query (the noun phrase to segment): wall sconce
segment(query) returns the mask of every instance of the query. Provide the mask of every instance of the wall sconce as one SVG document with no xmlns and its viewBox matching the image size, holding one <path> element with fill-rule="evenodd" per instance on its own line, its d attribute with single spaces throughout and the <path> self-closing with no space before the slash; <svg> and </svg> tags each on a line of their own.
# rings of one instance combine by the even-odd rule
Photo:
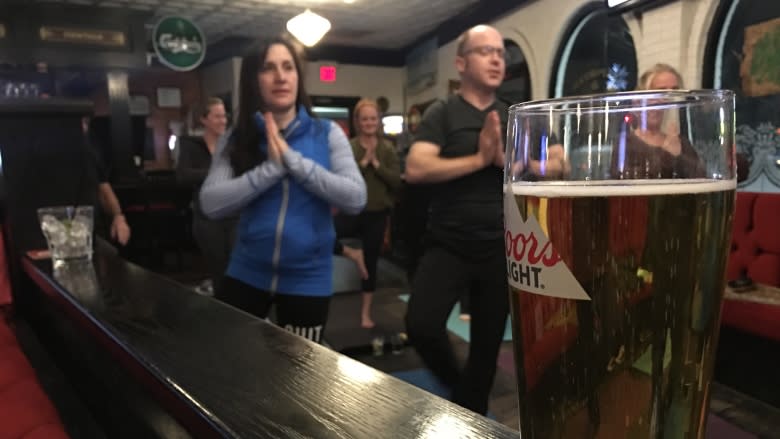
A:
<svg viewBox="0 0 780 439">
<path fill-rule="evenodd" d="M 287 23 L 286 27 L 289 32 L 302 43 L 306 46 L 310 47 L 314 45 L 330 30 L 331 26 L 330 21 L 306 8 L 304 12 L 290 19 Z"/>
</svg>

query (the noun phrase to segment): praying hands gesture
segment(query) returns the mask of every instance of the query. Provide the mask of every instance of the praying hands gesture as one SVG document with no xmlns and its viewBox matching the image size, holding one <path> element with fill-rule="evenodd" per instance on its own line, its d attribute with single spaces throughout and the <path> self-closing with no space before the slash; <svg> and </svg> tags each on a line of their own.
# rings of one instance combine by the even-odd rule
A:
<svg viewBox="0 0 780 439">
<path fill-rule="evenodd" d="M 485 122 L 479 136 L 478 154 L 484 167 L 491 165 L 503 168 L 505 159 L 504 148 L 501 132 L 501 124 L 498 112 L 494 110 L 489 113 L 485 118 Z"/>
<path fill-rule="evenodd" d="M 526 171 L 540 179 L 545 180 L 555 180 L 563 178 L 571 172 L 571 166 L 566 156 L 564 148 L 559 144 L 555 144 L 546 148 L 544 158 L 540 160 L 529 159 L 527 168 L 522 161 L 518 160 L 513 163 L 510 170 L 514 174 L 520 174 Z"/>
<path fill-rule="evenodd" d="M 264 116 L 266 127 L 266 134 L 268 141 L 268 157 L 273 161 L 279 164 L 282 164 L 282 157 L 289 147 L 289 146 L 280 133 L 280 131 L 273 117 L 272 113 L 266 112 Z"/>
<path fill-rule="evenodd" d="M 478 154 L 484 166 L 492 165 L 504 169 L 506 159 L 501 132 L 501 123 L 497 111 L 492 111 L 485 117 L 485 122 L 479 136 Z M 528 170 L 533 174 L 543 179 L 558 179 L 566 175 L 570 170 L 570 165 L 566 159 L 563 147 L 558 144 L 548 146 L 542 160 L 530 160 L 528 164 Z M 518 173 L 524 170 L 523 162 L 516 161 L 512 166 L 512 172 Z"/>
<path fill-rule="evenodd" d="M 377 145 L 375 144 L 365 148 L 365 152 L 363 157 L 360 161 L 359 164 L 362 168 L 366 168 L 370 165 L 374 167 L 375 169 L 379 167 L 380 164 L 376 156 L 376 151 Z"/>
</svg>

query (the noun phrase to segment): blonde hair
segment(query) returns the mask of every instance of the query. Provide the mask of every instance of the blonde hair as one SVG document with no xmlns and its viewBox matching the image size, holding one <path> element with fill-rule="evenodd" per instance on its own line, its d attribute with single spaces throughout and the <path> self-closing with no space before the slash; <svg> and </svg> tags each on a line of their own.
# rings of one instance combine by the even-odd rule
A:
<svg viewBox="0 0 780 439">
<path fill-rule="evenodd" d="M 198 108 L 198 114 L 201 119 L 207 117 L 211 110 L 211 108 L 217 105 L 224 105 L 223 100 L 217 97 L 210 97 L 202 104 Z"/>
<path fill-rule="evenodd" d="M 378 104 L 374 99 L 363 98 L 358 101 L 353 110 L 353 125 L 355 129 L 357 135 L 360 135 L 359 120 L 361 110 L 366 107 L 372 106 L 375 108 L 380 119 L 376 135 L 380 139 L 382 136 L 381 112 Z"/>
<path fill-rule="evenodd" d="M 639 79 L 638 90 L 650 90 L 650 85 L 656 76 L 661 73 L 672 73 L 676 78 L 678 83 L 678 87 L 683 88 L 684 86 L 682 77 L 678 71 L 670 65 L 663 63 L 657 63 L 641 75 Z"/>
</svg>

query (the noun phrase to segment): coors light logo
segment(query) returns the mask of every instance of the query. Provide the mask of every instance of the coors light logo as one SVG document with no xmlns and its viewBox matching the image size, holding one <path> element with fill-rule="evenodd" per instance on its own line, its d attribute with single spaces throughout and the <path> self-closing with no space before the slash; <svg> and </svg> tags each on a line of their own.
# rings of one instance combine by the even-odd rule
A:
<svg viewBox="0 0 780 439">
<path fill-rule="evenodd" d="M 523 221 L 510 186 L 505 193 L 504 208 L 505 236 L 508 282 L 511 287 L 523 291 L 553 297 L 580 300 L 591 300 L 587 294 L 556 251 L 534 216 L 529 215 L 527 221 Z"/>
</svg>

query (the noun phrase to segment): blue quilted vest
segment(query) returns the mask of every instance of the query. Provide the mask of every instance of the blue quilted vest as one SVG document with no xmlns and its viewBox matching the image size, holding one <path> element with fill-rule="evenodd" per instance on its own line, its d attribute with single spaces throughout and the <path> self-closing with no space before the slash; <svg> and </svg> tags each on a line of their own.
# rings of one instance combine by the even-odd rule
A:
<svg viewBox="0 0 780 439">
<path fill-rule="evenodd" d="M 332 294 L 332 255 L 335 238 L 335 233 L 329 204 L 304 189 L 299 181 L 288 174 L 244 208 L 239 223 L 237 237 L 227 274 L 257 288 L 274 293 L 308 296 L 328 296 Z M 294 120 L 288 126 L 284 136 L 290 148 L 329 170 L 330 162 L 328 137 L 331 123 L 323 119 L 313 119 L 304 108 L 300 107 Z M 258 114 L 255 118 L 261 137 L 260 149 L 265 153 L 267 149 L 264 119 Z"/>
</svg>

